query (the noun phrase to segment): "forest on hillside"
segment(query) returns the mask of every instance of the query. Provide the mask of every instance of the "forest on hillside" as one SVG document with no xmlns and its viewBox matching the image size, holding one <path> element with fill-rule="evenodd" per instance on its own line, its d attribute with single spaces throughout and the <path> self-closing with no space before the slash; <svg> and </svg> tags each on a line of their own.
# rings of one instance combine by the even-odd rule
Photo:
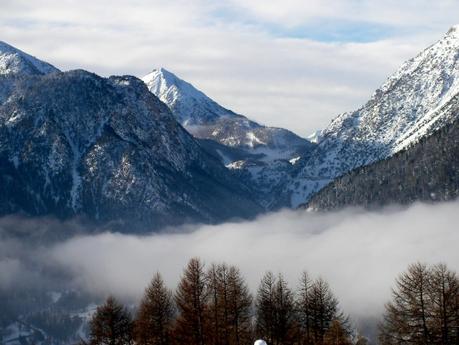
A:
<svg viewBox="0 0 459 345">
<path fill-rule="evenodd" d="M 335 180 L 318 193 L 308 202 L 307 207 L 323 210 L 329 210 L 352 206 L 362 206 L 372 208 L 393 204 L 409 204 L 417 201 L 432 202 L 455 200 L 459 194 L 459 120 L 450 124 L 446 124 L 431 135 L 423 138 L 414 145 L 388 158 L 367 166 L 356 169 Z"/>
</svg>

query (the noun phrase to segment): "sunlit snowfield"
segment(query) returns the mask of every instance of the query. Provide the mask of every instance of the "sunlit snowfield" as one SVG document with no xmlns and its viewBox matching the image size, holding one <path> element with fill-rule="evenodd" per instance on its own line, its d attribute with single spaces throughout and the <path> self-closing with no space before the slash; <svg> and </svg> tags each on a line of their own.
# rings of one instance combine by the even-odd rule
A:
<svg viewBox="0 0 459 345">
<path fill-rule="evenodd" d="M 291 287 L 295 288 L 301 272 L 306 269 L 313 276 L 326 278 L 341 303 L 341 307 L 356 321 L 376 317 L 382 312 L 384 303 L 390 298 L 390 289 L 396 276 L 406 269 L 407 265 L 419 260 L 428 263 L 444 262 L 453 270 L 459 270 L 459 232 L 457 227 L 459 223 L 458 202 L 434 205 L 418 204 L 406 209 L 389 208 L 381 212 L 367 212 L 360 210 L 350 210 L 328 214 L 316 214 L 303 211 L 284 211 L 268 215 L 251 222 L 237 222 L 214 226 L 189 227 L 176 230 L 174 234 L 169 233 L 140 236 L 105 233 L 97 235 L 76 237 L 49 247 L 44 246 L 31 251 L 18 241 L 3 239 L 0 245 L 0 281 L 3 287 L 20 286 L 22 282 L 33 280 L 36 285 L 41 277 L 37 266 L 69 273 L 71 286 L 100 296 L 112 293 L 126 300 L 137 301 L 154 273 L 160 270 L 170 287 L 175 286 L 188 260 L 194 256 L 199 256 L 207 263 L 224 261 L 240 267 L 254 293 L 262 275 L 268 270 L 284 273 Z M 31 256 L 35 257 L 32 270 L 29 260 Z"/>
</svg>

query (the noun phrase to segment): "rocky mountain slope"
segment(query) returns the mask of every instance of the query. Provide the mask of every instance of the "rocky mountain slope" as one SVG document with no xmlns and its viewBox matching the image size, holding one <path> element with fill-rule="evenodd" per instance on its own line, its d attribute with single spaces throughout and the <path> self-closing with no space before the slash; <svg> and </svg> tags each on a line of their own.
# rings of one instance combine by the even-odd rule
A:
<svg viewBox="0 0 459 345">
<path fill-rule="evenodd" d="M 9 86 L 3 89 L 3 100 L 0 105 L 0 214 L 23 213 L 30 215 L 53 215 L 63 218 L 80 216 L 102 223 L 111 222 L 123 229 L 152 229 L 185 222 L 215 222 L 234 217 L 251 217 L 262 209 L 250 198 L 250 192 L 216 159 L 205 151 L 197 141 L 183 129 L 163 103 L 150 93 L 142 81 L 130 76 L 103 78 L 81 70 L 46 74 L 35 73 L 27 74 L 29 65 L 13 69 L 16 75 L 0 78 L 0 84 Z"/>
<path fill-rule="evenodd" d="M 450 29 L 443 38 L 406 63 L 379 88 L 365 105 L 356 111 L 339 115 L 321 134 L 317 149 L 309 159 L 298 161 L 302 166 L 301 171 L 291 182 L 286 192 L 289 193 L 293 206 L 306 202 L 316 192 L 333 179 L 351 170 L 391 156 L 457 118 L 457 112 L 445 112 L 445 106 L 459 93 L 459 25 Z"/>
<path fill-rule="evenodd" d="M 172 112 L 182 125 L 196 138 L 203 139 L 202 144 L 206 149 L 217 157 L 242 180 L 255 188 L 257 201 L 268 209 L 274 209 L 291 204 L 288 199 L 279 198 L 280 192 L 288 181 L 296 174 L 297 168 L 295 164 L 300 157 L 307 157 L 314 148 L 314 144 L 285 129 L 264 126 L 252 121 L 221 106 L 190 84 L 163 68 L 159 68 L 142 78 L 152 92 L 170 108 Z"/>
<path fill-rule="evenodd" d="M 335 180 L 313 197 L 306 207 L 318 210 L 329 210 L 351 206 L 376 207 L 392 204 L 407 204 L 417 201 L 431 202 L 436 201 L 445 201 L 457 198 L 459 194 L 459 118 L 452 123 L 448 123 L 428 136 L 424 137 L 414 144 L 386 159 L 354 170 Z M 439 110 L 457 117 L 459 113 L 459 96 L 456 96 Z"/>
</svg>

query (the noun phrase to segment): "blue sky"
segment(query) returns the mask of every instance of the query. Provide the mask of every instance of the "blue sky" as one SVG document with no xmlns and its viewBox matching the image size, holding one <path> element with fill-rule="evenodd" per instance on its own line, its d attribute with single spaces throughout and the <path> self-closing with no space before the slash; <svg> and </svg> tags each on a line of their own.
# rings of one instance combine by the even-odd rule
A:
<svg viewBox="0 0 459 345">
<path fill-rule="evenodd" d="M 363 22 L 350 22 L 344 21 L 338 22 L 325 19 L 318 19 L 317 22 L 291 28 L 286 28 L 282 26 L 270 24 L 262 25 L 261 28 L 270 34 L 275 37 L 281 37 L 305 39 L 309 39 L 321 42 L 357 42 L 362 43 L 367 42 L 371 42 L 390 38 L 394 33 L 394 29 L 385 25 Z"/>
<path fill-rule="evenodd" d="M 260 31 L 265 32 L 273 37 L 302 39 L 308 39 L 323 42 L 370 42 L 389 38 L 392 36 L 401 34 L 400 30 L 393 26 L 382 23 L 378 23 L 362 20 L 353 20 L 337 18 L 321 17 L 309 18 L 307 21 L 293 25 L 286 23 L 273 22 L 261 20 L 249 14 L 240 7 L 230 6 L 221 6 L 212 11 L 209 17 L 209 23 L 214 23 L 218 21 L 230 24 L 235 24 Z"/>
<path fill-rule="evenodd" d="M 3 0 L 0 15 L 0 39 L 53 64 L 63 70 L 83 68 L 105 76 L 116 74 L 131 74 L 141 77 L 156 67 L 164 67 L 193 84 L 224 106 L 265 124 L 288 128 L 304 136 L 327 125 L 332 118 L 342 112 L 352 110 L 364 103 L 373 92 L 400 64 L 440 38 L 458 20 L 459 2 L 455 0 L 406 0 L 402 2 L 393 0 L 284 0 L 280 2 L 261 0 L 193 0 L 69 0 L 57 2 L 53 0 Z"/>
</svg>

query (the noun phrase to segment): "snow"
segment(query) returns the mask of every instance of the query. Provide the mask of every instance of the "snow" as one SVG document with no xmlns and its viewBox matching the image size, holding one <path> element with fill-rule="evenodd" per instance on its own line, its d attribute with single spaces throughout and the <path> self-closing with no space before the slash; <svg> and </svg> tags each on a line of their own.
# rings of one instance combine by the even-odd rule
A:
<svg viewBox="0 0 459 345">
<path fill-rule="evenodd" d="M 253 148 L 258 145 L 266 145 L 266 143 L 261 140 L 252 132 L 247 132 L 246 135 L 246 137 L 248 140 L 247 144 L 248 146 Z"/>
<path fill-rule="evenodd" d="M 225 165 L 228 169 L 240 169 L 244 168 L 244 166 L 246 162 L 245 160 L 238 160 Z"/>
<path fill-rule="evenodd" d="M 34 57 L 0 40 L 0 75 L 5 74 L 21 73 L 34 74 L 46 74 L 59 71 L 55 67 L 45 62 L 41 61 Z"/>
<path fill-rule="evenodd" d="M 298 157 L 295 157 L 289 160 L 290 164 L 295 165 L 301 158 L 301 156 L 296 156 Z"/>
<path fill-rule="evenodd" d="M 254 344 L 255 345 L 267 345 L 267 343 L 263 340 L 256 340 Z"/>
<path fill-rule="evenodd" d="M 322 137 L 322 130 L 318 130 L 308 136 L 307 137 L 308 140 L 313 143 L 317 144 L 321 141 Z"/>
<path fill-rule="evenodd" d="M 205 123 L 210 120 L 214 120 L 221 117 L 231 117 L 236 115 L 234 113 L 222 107 L 199 90 L 189 83 L 179 78 L 169 71 L 163 68 L 153 69 L 153 71 L 142 78 L 143 82 L 147 85 L 148 89 L 162 101 L 168 105 L 183 126 L 191 126 Z"/>
</svg>

